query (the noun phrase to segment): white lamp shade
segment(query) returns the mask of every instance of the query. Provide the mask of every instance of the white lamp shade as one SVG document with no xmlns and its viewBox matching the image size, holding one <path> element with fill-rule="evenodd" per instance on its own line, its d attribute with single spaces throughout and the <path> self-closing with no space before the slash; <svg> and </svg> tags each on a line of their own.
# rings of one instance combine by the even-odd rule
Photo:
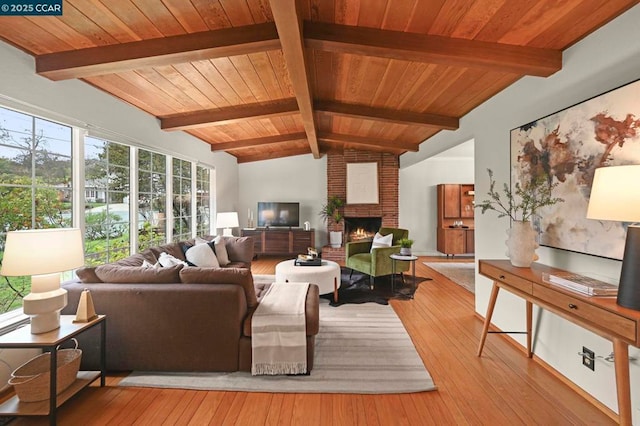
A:
<svg viewBox="0 0 640 426">
<path fill-rule="evenodd" d="M 217 213 L 216 224 L 216 228 L 231 228 L 239 226 L 239 221 L 237 212 L 223 212 Z"/>
<path fill-rule="evenodd" d="M 77 228 L 57 228 L 55 229 L 46 229 L 11 231 L 7 233 L 4 255 L 0 275 L 9 276 L 42 275 L 71 270 L 84 265 L 84 255 L 81 230 Z"/>
<path fill-rule="evenodd" d="M 587 214 L 587 218 L 594 219 L 629 222 L 640 222 L 640 165 L 625 165 L 619 166 L 600 167 L 596 170 L 593 181 Z"/>
</svg>

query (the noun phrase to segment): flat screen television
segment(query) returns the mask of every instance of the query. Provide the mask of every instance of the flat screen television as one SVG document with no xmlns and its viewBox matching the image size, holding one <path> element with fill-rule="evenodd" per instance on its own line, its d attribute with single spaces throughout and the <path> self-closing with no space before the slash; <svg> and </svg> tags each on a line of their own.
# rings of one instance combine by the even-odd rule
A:
<svg viewBox="0 0 640 426">
<path fill-rule="evenodd" d="M 299 203 L 295 202 L 258 202 L 257 215 L 257 227 L 299 227 Z"/>
</svg>

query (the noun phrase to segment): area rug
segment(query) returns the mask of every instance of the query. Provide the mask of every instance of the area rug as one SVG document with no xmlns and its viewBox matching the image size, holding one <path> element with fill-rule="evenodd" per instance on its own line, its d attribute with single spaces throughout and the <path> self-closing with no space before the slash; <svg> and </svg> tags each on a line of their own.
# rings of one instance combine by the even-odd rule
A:
<svg viewBox="0 0 640 426">
<path fill-rule="evenodd" d="M 475 293 L 475 263 L 471 262 L 424 262 L 425 265 L 435 270 L 448 278 L 457 284 L 463 287 L 473 293 Z"/>
<path fill-rule="evenodd" d="M 435 385 L 400 320 L 391 307 L 373 303 L 345 305 L 331 308 L 326 300 L 320 299 L 320 329 L 316 339 L 314 367 L 309 375 L 293 376 L 252 376 L 247 372 L 219 373 L 175 373 L 133 372 L 118 384 L 124 386 L 258 392 L 305 393 L 350 393 L 377 394 L 418 392 L 436 390 Z"/>
</svg>

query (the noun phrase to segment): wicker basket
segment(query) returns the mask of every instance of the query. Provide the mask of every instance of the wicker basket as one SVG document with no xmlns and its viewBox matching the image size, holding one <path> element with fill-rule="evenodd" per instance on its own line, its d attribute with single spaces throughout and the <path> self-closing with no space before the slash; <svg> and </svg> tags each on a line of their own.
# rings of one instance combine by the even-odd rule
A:
<svg viewBox="0 0 640 426">
<path fill-rule="evenodd" d="M 50 364 L 51 362 L 50 353 L 44 353 L 28 361 L 16 369 L 13 373 L 8 383 L 14 386 L 16 394 L 21 402 L 32 402 L 46 400 L 50 398 Z M 57 350 L 57 393 L 59 394 L 67 388 L 75 381 L 80 365 L 82 351 L 77 348 L 78 344 L 74 338 L 75 349 L 63 349 Z"/>
</svg>

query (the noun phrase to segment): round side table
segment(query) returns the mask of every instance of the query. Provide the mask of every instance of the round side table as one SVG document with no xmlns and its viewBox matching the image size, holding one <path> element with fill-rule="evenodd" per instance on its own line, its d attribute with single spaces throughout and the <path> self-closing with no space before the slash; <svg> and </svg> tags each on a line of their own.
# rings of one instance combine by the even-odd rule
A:
<svg viewBox="0 0 640 426">
<path fill-rule="evenodd" d="M 410 262 L 412 267 L 413 285 L 413 291 L 411 297 L 412 299 L 414 291 L 415 293 L 416 287 L 415 262 L 418 260 L 418 257 L 413 255 L 408 255 L 392 254 L 389 256 L 392 260 L 392 291 L 394 291 L 395 278 L 396 274 L 396 262 L 401 261 Z"/>
</svg>

